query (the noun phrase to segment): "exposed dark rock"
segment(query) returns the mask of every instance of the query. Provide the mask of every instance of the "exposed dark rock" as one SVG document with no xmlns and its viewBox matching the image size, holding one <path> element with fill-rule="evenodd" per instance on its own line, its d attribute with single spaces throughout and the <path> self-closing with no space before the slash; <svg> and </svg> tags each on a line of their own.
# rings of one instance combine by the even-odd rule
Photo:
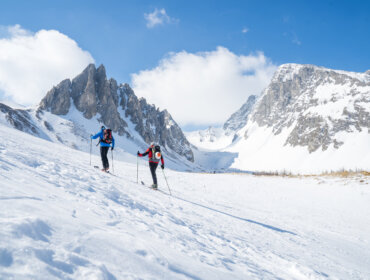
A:
<svg viewBox="0 0 370 280">
<path fill-rule="evenodd" d="M 52 113 L 56 115 L 65 115 L 68 113 L 70 106 L 70 91 L 71 83 L 69 79 L 67 79 L 63 81 L 57 86 L 52 88 L 41 102 L 39 107 L 42 109 L 47 109 Z"/>
<path fill-rule="evenodd" d="M 32 121 L 31 117 L 27 111 L 27 110 L 16 109 L 12 109 L 12 108 L 4 104 L 0 103 L 0 112 L 4 113 L 5 118 L 8 122 L 11 125 L 15 128 L 21 131 L 27 132 L 31 134 L 39 136 L 41 134 L 38 128 Z"/>
<path fill-rule="evenodd" d="M 50 123 L 46 121 L 44 121 L 44 125 L 47 129 L 48 130 L 52 132 L 54 132 L 54 130 Z"/>
</svg>

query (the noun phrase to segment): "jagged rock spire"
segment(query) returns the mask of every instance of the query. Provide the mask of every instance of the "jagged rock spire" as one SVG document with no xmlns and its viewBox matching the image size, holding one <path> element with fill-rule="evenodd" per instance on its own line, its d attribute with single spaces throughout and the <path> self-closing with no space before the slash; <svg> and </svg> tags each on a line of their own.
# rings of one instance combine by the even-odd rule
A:
<svg viewBox="0 0 370 280">
<path fill-rule="evenodd" d="M 161 111 L 153 105 L 149 105 L 144 98 L 138 99 L 134 92 L 128 84 L 118 85 L 114 79 L 107 80 L 105 67 L 101 65 L 96 69 L 95 64 L 89 64 L 85 70 L 71 81 L 67 79 L 63 81 L 48 92 L 39 105 L 39 110 L 45 110 L 57 115 L 67 115 L 71 107 L 71 100 L 76 108 L 81 112 L 85 118 L 90 119 L 99 115 L 99 121 L 120 135 L 125 135 L 131 137 L 126 120 L 129 119 L 135 126 L 136 130 L 146 143 L 155 141 L 177 153 L 186 157 L 190 162 L 194 160 L 193 152 L 181 129 L 172 118 L 170 114 L 166 111 Z M 124 117 L 118 112 L 124 112 Z"/>
</svg>

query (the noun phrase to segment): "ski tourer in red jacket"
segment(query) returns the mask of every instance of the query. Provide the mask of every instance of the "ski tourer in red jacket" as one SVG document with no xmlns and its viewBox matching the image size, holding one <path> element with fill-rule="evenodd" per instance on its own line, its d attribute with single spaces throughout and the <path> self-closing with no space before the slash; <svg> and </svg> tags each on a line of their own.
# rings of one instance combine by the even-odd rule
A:
<svg viewBox="0 0 370 280">
<path fill-rule="evenodd" d="M 149 165 L 151 173 L 153 179 L 153 183 L 152 188 L 157 188 L 158 187 L 157 183 L 156 170 L 160 161 L 161 161 L 161 168 L 164 169 L 164 160 L 162 154 L 160 150 L 160 146 L 153 143 L 152 143 L 148 149 L 142 155 L 138 150 L 137 154 L 139 157 L 143 157 L 147 155 L 148 155 L 149 161 Z"/>
</svg>

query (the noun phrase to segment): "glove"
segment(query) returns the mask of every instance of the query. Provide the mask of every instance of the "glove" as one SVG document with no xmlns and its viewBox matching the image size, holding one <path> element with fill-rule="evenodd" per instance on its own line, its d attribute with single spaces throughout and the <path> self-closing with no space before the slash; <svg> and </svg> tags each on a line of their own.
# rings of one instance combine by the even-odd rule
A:
<svg viewBox="0 0 370 280">
<path fill-rule="evenodd" d="M 164 169 L 164 164 L 163 165 L 162 163 L 161 168 Z"/>
<path fill-rule="evenodd" d="M 91 133 L 90 138 L 91 139 L 93 139 L 93 135 Z"/>
<path fill-rule="evenodd" d="M 138 156 L 140 156 L 140 152 L 138 150 L 137 155 Z"/>
<path fill-rule="evenodd" d="M 111 147 L 111 150 L 114 150 L 114 147 Z"/>
</svg>

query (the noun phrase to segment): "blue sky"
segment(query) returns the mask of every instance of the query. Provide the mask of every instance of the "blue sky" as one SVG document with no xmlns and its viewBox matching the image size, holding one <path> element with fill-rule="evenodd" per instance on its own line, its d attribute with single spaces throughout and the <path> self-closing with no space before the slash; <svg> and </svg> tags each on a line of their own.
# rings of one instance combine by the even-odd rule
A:
<svg viewBox="0 0 370 280">
<path fill-rule="evenodd" d="M 370 68 L 369 50 L 370 46 L 370 1 L 194 1 L 90 1 L 37 1 L 1 0 L 0 25 L 20 24 L 24 28 L 35 32 L 41 29 L 56 29 L 73 39 L 84 49 L 90 52 L 98 64 L 103 63 L 106 67 L 109 75 L 123 81 L 129 81 L 129 74 L 155 66 L 161 58 L 169 52 L 177 52 L 183 50 L 190 52 L 207 51 L 223 46 L 238 54 L 246 54 L 257 51 L 262 51 L 277 64 L 281 64 L 290 62 L 315 64 L 331 68 L 362 72 Z M 144 13 L 151 13 L 155 8 L 159 9 L 164 8 L 168 16 L 178 21 L 149 29 L 144 18 Z M 245 28 L 249 30 L 245 33 L 241 32 Z"/>
<path fill-rule="evenodd" d="M 302 63 L 313 64 L 335 69 L 363 72 L 370 68 L 370 1 L 209 1 L 175 0 L 159 1 L 100 1 L 89 0 L 83 1 L 37 0 L 31 1 L 1 0 L 0 5 L 0 26 L 9 26 L 20 25 L 22 29 L 32 32 L 37 32 L 42 29 L 56 30 L 74 40 L 81 49 L 90 53 L 97 65 L 103 63 L 106 67 L 108 76 L 114 78 L 119 82 L 131 82 L 131 74 L 154 68 L 171 53 L 177 53 L 184 51 L 189 54 L 214 51 L 219 47 L 223 47 L 237 56 L 246 56 L 260 52 L 273 64 L 277 66 L 284 63 Z M 156 12 L 164 11 L 163 23 L 148 28 L 147 16 Z"/>
</svg>

